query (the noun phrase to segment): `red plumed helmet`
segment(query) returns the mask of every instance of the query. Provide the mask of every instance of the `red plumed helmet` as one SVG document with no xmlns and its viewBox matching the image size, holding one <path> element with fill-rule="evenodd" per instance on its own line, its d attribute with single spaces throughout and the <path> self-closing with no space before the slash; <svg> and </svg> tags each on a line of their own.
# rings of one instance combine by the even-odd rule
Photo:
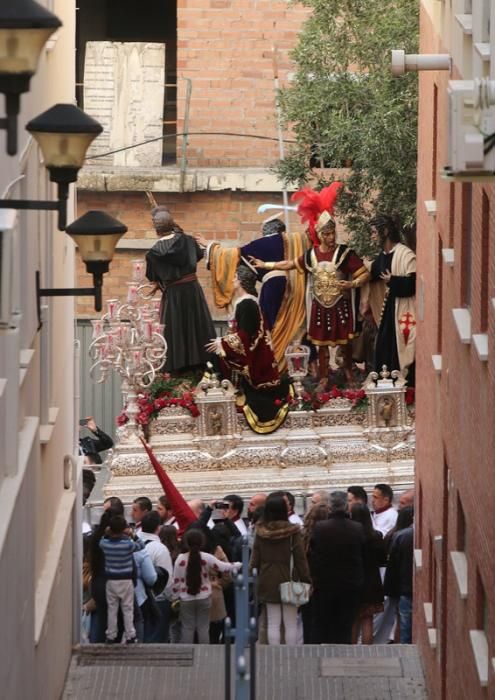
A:
<svg viewBox="0 0 495 700">
<path fill-rule="evenodd" d="M 308 230 L 312 241 L 315 246 L 319 244 L 316 228 L 319 218 L 323 212 L 328 212 L 333 218 L 334 208 L 338 194 L 342 186 L 341 182 L 337 181 L 317 192 L 310 187 L 306 186 L 291 196 L 291 201 L 298 205 L 298 213 L 301 218 L 301 223 L 308 223 Z"/>
</svg>

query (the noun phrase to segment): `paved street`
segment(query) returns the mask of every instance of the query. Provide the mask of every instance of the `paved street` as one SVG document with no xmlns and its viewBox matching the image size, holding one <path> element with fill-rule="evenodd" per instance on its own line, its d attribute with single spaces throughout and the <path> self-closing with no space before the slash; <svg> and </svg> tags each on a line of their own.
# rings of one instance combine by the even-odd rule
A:
<svg viewBox="0 0 495 700">
<path fill-rule="evenodd" d="M 427 696 L 420 661 L 416 647 L 403 645 L 343 646 L 258 647 L 257 700 L 426 700 Z M 133 647 L 109 647 L 94 645 L 75 650 L 65 690 L 63 700 L 134 700 L 138 697 L 142 700 L 221 700 L 224 696 L 224 650 L 222 646 L 144 645 Z"/>
</svg>

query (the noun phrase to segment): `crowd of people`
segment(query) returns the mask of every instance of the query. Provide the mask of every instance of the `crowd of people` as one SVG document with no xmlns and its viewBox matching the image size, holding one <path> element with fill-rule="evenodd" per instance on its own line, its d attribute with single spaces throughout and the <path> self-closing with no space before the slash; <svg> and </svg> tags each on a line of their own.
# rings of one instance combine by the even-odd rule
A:
<svg viewBox="0 0 495 700">
<path fill-rule="evenodd" d="M 260 642 L 269 644 L 392 643 L 410 643 L 412 634 L 413 490 L 401 493 L 397 508 L 393 507 L 394 493 L 389 485 L 380 483 L 373 488 L 370 501 L 363 486 L 351 486 L 345 491 L 317 491 L 307 498 L 304 519 L 295 512 L 295 496 L 287 491 L 255 494 L 247 503 L 236 493 L 205 505 L 199 498 L 186 504 L 196 519 L 186 525 L 175 518 L 173 505 L 164 494 L 154 505 L 147 496 L 135 498 L 127 520 L 121 499 L 111 496 L 104 501 L 100 524 L 84 535 L 84 627 L 88 643 L 223 643 L 224 620 L 230 616 L 235 626 L 234 578 L 241 565 L 243 542 L 250 547 L 250 571 L 256 570 L 257 607 Z M 291 581 L 310 584 L 310 599 L 301 606 L 281 601 L 281 585 Z"/>
</svg>

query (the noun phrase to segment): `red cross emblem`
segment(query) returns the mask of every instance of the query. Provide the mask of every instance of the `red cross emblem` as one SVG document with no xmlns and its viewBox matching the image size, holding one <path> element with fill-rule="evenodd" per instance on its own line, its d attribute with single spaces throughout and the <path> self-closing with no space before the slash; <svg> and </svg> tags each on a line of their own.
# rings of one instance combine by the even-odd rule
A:
<svg viewBox="0 0 495 700">
<path fill-rule="evenodd" d="M 412 328 L 416 326 L 416 322 L 412 313 L 407 312 L 399 319 L 399 327 L 404 337 L 405 343 L 407 345 L 410 333 Z"/>
</svg>

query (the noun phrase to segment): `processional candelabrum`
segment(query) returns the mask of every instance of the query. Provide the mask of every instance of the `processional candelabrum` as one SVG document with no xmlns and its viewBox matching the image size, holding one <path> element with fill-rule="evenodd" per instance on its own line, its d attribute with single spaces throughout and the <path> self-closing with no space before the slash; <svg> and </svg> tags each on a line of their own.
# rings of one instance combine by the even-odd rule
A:
<svg viewBox="0 0 495 700">
<path fill-rule="evenodd" d="M 122 388 L 123 404 L 128 417 L 127 429 L 135 436 L 138 432 L 138 423 L 136 418 L 140 411 L 138 404 L 139 394 L 151 386 L 158 372 L 165 362 L 167 354 L 167 344 L 164 338 L 164 325 L 159 321 L 160 301 L 152 299 L 153 286 L 146 281 L 144 276 L 145 264 L 144 260 L 132 260 L 132 279 L 127 284 L 127 299 L 123 304 L 117 299 L 107 300 L 107 310 L 100 319 L 92 320 L 93 338 L 89 351 L 92 362 L 90 377 L 96 383 L 104 383 L 112 371 L 117 372 L 122 379 Z"/>
</svg>

